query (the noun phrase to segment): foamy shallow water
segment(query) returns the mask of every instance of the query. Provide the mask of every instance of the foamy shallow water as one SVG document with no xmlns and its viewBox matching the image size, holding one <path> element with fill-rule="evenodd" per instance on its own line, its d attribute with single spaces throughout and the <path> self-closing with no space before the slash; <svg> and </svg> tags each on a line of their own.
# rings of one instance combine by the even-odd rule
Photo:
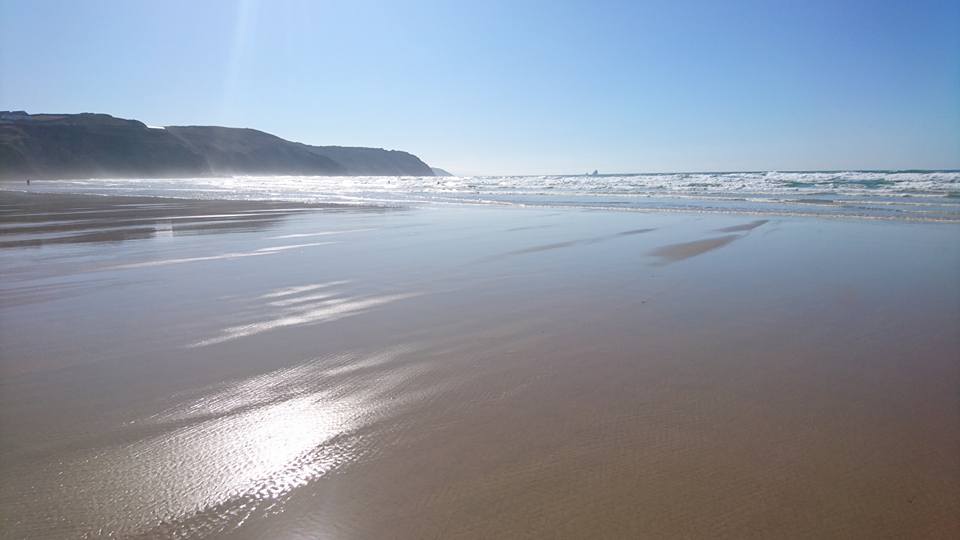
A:
<svg viewBox="0 0 960 540">
<path fill-rule="evenodd" d="M 828 216 L 919 221 L 960 221 L 960 171 L 880 171 L 691 173 L 572 176 L 370 177 L 296 176 L 165 179 L 62 180 L 33 182 L 30 191 L 173 197 L 195 199 L 271 200 L 393 206 L 425 204 L 469 204 L 576 207 L 603 209 Z M 5 189 L 20 189 L 20 185 L 10 184 Z"/>
</svg>

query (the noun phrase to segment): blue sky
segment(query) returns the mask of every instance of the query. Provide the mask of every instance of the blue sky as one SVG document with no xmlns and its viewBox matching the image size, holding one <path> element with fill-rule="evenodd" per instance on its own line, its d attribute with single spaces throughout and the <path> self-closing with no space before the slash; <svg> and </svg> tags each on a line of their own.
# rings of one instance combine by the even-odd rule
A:
<svg viewBox="0 0 960 540">
<path fill-rule="evenodd" d="M 862 1 L 466 2 L 331 2 L 300 0 L 100 1 L 0 0 L 0 109 L 23 109 L 33 112 L 104 112 L 157 125 L 204 124 L 252 127 L 305 143 L 373 146 L 409 150 L 431 164 L 462 174 L 519 174 L 648 171 L 759 170 L 874 168 L 960 168 L 960 1 Z"/>
</svg>

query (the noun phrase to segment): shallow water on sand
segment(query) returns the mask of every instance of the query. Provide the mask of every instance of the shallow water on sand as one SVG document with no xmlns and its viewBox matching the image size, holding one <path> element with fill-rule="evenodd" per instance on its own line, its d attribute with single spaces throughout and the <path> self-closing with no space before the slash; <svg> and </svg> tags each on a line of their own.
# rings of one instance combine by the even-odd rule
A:
<svg viewBox="0 0 960 540">
<path fill-rule="evenodd" d="M 278 204 L 2 194 L 0 222 L 0 536 L 68 538 L 87 536 L 405 538 L 442 537 L 956 537 L 960 530 L 960 291 L 958 225 L 826 220 L 805 218 L 643 214 L 577 210 L 480 208 L 344 209 Z"/>
</svg>

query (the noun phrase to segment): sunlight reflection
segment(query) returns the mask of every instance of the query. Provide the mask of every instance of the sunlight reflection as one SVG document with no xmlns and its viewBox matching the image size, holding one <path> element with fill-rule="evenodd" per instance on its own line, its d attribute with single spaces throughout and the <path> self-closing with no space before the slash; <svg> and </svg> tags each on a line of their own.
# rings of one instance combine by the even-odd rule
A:
<svg viewBox="0 0 960 540">
<path fill-rule="evenodd" d="M 401 293 L 376 297 L 361 297 L 330 299 L 304 305 L 297 308 L 284 311 L 274 318 L 253 323 L 225 328 L 219 336 L 193 343 L 188 347 L 203 347 L 286 327 L 333 321 L 363 313 L 373 308 L 394 302 L 418 296 L 422 293 Z"/>
<path fill-rule="evenodd" d="M 108 267 L 108 270 L 128 269 L 161 266 L 194 262 L 218 260 L 225 260 L 239 258 L 261 256 L 269 255 L 288 250 L 334 244 L 337 242 L 317 242 L 313 243 L 301 244 L 283 246 L 269 247 L 247 252 L 241 252 L 227 253 L 216 255 L 192 257 L 167 259 L 125 264 Z"/>
<path fill-rule="evenodd" d="M 411 347 L 396 347 L 367 354 L 341 353 L 240 380 L 229 381 L 171 396 L 174 405 L 162 412 L 124 425 L 123 430 L 136 438 L 132 443 L 109 447 L 65 465 L 70 485 L 103 486 L 100 491 L 84 493 L 81 499 L 91 515 L 111 523 L 112 530 L 128 533 L 153 531 L 158 536 L 182 537 L 229 531 L 253 515 L 277 511 L 289 492 L 369 453 L 374 423 L 408 402 L 420 400 L 436 389 L 427 386 L 415 392 L 401 390 L 424 369 L 419 363 L 398 362 L 399 356 L 409 354 Z M 134 505 L 114 505 L 116 494 L 121 494 Z M 93 482 L 91 476 L 104 476 Z M 111 463 L 107 470 L 100 463 Z"/>
</svg>

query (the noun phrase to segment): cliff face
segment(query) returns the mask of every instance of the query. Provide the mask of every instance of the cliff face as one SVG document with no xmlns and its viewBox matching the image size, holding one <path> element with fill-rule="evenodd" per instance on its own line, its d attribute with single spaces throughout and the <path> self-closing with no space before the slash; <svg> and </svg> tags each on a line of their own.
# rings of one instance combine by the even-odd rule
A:
<svg viewBox="0 0 960 540">
<path fill-rule="evenodd" d="M 291 142 L 258 130 L 209 126 L 172 126 L 165 128 L 151 128 L 139 121 L 121 119 L 103 114 L 46 114 L 30 115 L 21 111 L 0 111 L 0 179 L 128 177 L 178 177 L 224 175 L 406 175 L 433 176 L 432 170 L 414 155 L 404 152 L 379 149 L 329 146 L 320 147 Z"/>
<path fill-rule="evenodd" d="M 222 175 L 244 174 L 321 175 L 351 174 L 344 166 L 323 156 L 311 153 L 306 145 L 300 145 L 260 131 L 249 129 L 208 126 L 168 126 L 165 131 L 184 144 L 184 146 L 204 158 L 211 173 Z"/>
<path fill-rule="evenodd" d="M 184 146 L 163 129 L 151 129 L 139 121 L 117 119 L 107 115 L 91 114 L 65 115 L 31 115 L 2 112 L 0 116 L 0 178 L 67 178 L 207 175 L 209 171 L 204 158 Z"/>
<path fill-rule="evenodd" d="M 403 151 L 358 147 L 322 146 L 308 146 L 311 152 L 328 158 L 344 166 L 354 175 L 376 175 L 387 176 L 400 175 L 433 176 L 432 169 L 416 156 Z"/>
</svg>

